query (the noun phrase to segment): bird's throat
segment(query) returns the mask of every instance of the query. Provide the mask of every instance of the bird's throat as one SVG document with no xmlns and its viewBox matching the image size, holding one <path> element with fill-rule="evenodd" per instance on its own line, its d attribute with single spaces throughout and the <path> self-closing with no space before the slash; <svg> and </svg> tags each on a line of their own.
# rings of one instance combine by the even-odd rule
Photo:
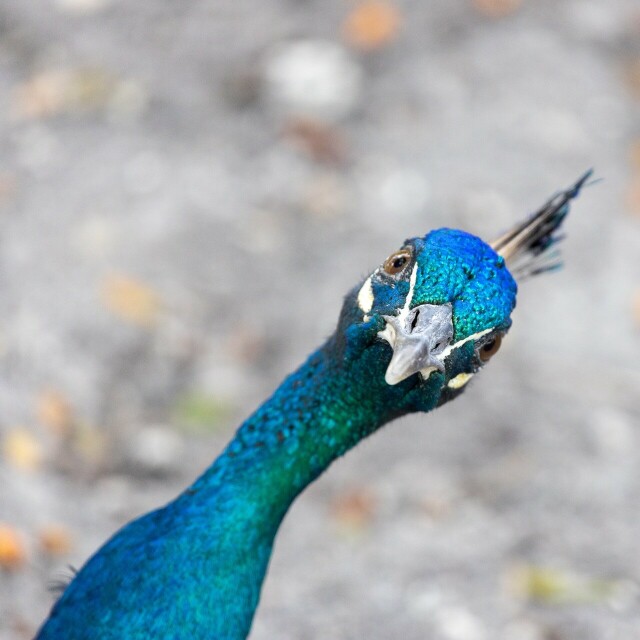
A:
<svg viewBox="0 0 640 640">
<path fill-rule="evenodd" d="M 225 618 L 237 616 L 237 630 L 248 629 L 258 600 L 276 532 L 289 507 L 302 490 L 322 473 L 332 462 L 385 423 L 409 411 L 405 401 L 416 390 L 417 378 L 390 387 L 384 380 L 384 373 L 390 357 L 390 347 L 380 339 L 356 355 L 345 355 L 345 347 L 332 338 L 296 371 L 286 378 L 274 394 L 243 423 L 228 446 L 213 464 L 173 505 L 177 514 L 209 513 L 210 528 L 199 532 L 203 553 L 210 565 L 204 570 L 230 594 L 246 594 L 242 607 L 233 606 L 234 611 L 224 611 L 224 603 L 220 603 Z M 423 410 L 436 406 L 438 395 L 434 393 Z M 215 555 L 206 551 L 207 546 L 215 546 Z"/>
<path fill-rule="evenodd" d="M 193 487 L 232 487 L 264 508 L 264 517 L 280 519 L 298 494 L 336 459 L 388 421 L 406 412 L 399 400 L 404 390 L 391 387 L 384 382 L 384 372 L 390 356 L 389 346 L 380 341 L 355 359 L 336 356 L 336 344 L 331 340 L 312 355 L 300 368 L 286 378 L 274 394 L 243 423 L 225 450 Z"/>
</svg>

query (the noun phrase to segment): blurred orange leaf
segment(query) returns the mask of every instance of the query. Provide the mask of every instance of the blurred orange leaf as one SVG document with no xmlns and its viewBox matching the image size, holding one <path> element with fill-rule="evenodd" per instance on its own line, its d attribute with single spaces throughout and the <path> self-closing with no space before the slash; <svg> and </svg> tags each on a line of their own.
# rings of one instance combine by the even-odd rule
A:
<svg viewBox="0 0 640 640">
<path fill-rule="evenodd" d="M 0 523 L 0 567 L 7 570 L 18 570 L 23 566 L 26 560 L 26 550 L 20 534 L 12 527 L 6 524 Z"/>
<path fill-rule="evenodd" d="M 56 434 L 61 435 L 66 434 L 69 430 L 73 422 L 73 410 L 69 402 L 60 392 L 53 390 L 44 390 L 39 396 L 37 402 L 37 414 L 38 420 Z"/>
<path fill-rule="evenodd" d="M 26 428 L 20 427 L 9 430 L 5 435 L 3 441 L 3 450 L 6 459 L 15 466 L 27 471 L 32 471 L 37 469 L 41 464 L 43 455 L 41 446 L 37 439 Z"/>
<path fill-rule="evenodd" d="M 351 11 L 344 21 L 342 29 L 344 38 L 350 45 L 366 51 L 380 48 L 390 43 L 397 37 L 401 23 L 401 16 L 399 10 L 390 3 L 382 1 L 369 0 L 361 3 Z"/>
<path fill-rule="evenodd" d="M 40 529 L 39 536 L 39 543 L 42 550 L 49 556 L 58 556 L 68 554 L 72 547 L 72 542 L 70 533 L 67 529 L 59 525 L 49 525 Z"/>
<path fill-rule="evenodd" d="M 160 298 L 152 289 L 142 282 L 127 276 L 114 274 L 107 277 L 103 283 L 102 296 L 106 308 L 121 319 L 136 325 L 149 327 L 155 323 L 161 306 Z"/>
<path fill-rule="evenodd" d="M 638 215 L 640 215 L 640 178 L 635 178 L 631 183 L 628 188 L 627 193 L 627 206 L 631 213 Z"/>
<path fill-rule="evenodd" d="M 354 490 L 343 495 L 336 499 L 332 506 L 332 514 L 339 524 L 349 529 L 361 529 L 369 523 L 374 515 L 376 502 L 374 497 L 369 491 L 363 490 Z"/>
<path fill-rule="evenodd" d="M 472 4 L 477 11 L 488 17 L 495 18 L 500 18 L 508 15 L 519 9 L 522 3 L 522 0 L 472 0 Z"/>
</svg>

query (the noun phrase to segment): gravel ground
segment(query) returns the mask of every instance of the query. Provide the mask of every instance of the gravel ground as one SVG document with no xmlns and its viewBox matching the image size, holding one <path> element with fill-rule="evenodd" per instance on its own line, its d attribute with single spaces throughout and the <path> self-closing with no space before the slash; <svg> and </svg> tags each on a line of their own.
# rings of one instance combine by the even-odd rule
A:
<svg viewBox="0 0 640 640">
<path fill-rule="evenodd" d="M 344 292 L 406 238 L 446 224 L 491 237 L 592 165 L 604 181 L 585 190 L 569 220 L 565 270 L 523 285 L 512 331 L 500 354 L 461 399 L 429 416 L 414 416 L 386 428 L 338 463 L 296 503 L 281 532 L 251 638 L 259 639 L 602 640 L 640 638 L 640 128 L 640 7 L 636 0 L 468 0 L 400 0 L 394 5 L 321 0 L 202 0 L 193 3 L 105 0 L 1 0 L 0 22 L 0 639 L 30 639 L 54 600 L 47 587 L 84 561 L 121 523 L 170 499 L 213 459 L 238 424 L 333 327 Z"/>
</svg>

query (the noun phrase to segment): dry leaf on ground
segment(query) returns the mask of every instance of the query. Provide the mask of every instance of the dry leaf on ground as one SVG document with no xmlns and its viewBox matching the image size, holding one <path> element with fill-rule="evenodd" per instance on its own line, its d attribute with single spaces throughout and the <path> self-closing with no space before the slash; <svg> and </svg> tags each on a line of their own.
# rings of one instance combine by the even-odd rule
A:
<svg viewBox="0 0 640 640">
<path fill-rule="evenodd" d="M 632 180 L 627 189 L 626 202 L 628 211 L 633 214 L 640 215 L 640 175 Z"/>
<path fill-rule="evenodd" d="M 49 389 L 41 392 L 37 400 L 37 417 L 39 421 L 57 435 L 67 435 L 74 421 L 74 412 L 70 403 L 64 395 L 57 391 Z"/>
<path fill-rule="evenodd" d="M 342 28 L 343 36 L 347 43 L 354 47 L 365 51 L 378 49 L 387 45 L 396 39 L 401 25 L 401 16 L 399 10 L 391 3 L 380 1 L 367 1 L 361 3 L 353 9 L 346 18 Z"/>
<path fill-rule="evenodd" d="M 360 529 L 367 525 L 373 517 L 375 511 L 376 503 L 375 497 L 369 491 L 363 490 L 353 490 L 338 497 L 333 503 L 331 507 L 331 511 L 332 515 L 339 524 L 349 529 Z"/>
<path fill-rule="evenodd" d="M 316 161 L 328 164 L 339 164 L 345 160 L 345 142 L 340 132 L 335 128 L 320 122 L 309 119 L 295 119 L 288 123 L 284 131 L 285 136 L 289 139 L 299 148 L 305 152 Z"/>
<path fill-rule="evenodd" d="M 121 319 L 130 323 L 147 327 L 153 325 L 157 319 L 161 305 L 160 297 L 147 285 L 132 277 L 116 274 L 112 274 L 105 279 L 102 285 L 102 298 L 106 308 Z"/>
<path fill-rule="evenodd" d="M 20 569 L 26 561 L 27 556 L 26 549 L 21 536 L 17 530 L 9 525 L 5 524 L 0 524 L 0 568 L 7 570 L 14 571 Z"/>
<path fill-rule="evenodd" d="M 23 427 L 17 427 L 9 430 L 5 435 L 3 439 L 3 451 L 5 459 L 16 467 L 28 471 L 33 471 L 39 468 L 42 462 L 43 454 L 41 444 L 29 430 Z"/>
<path fill-rule="evenodd" d="M 66 528 L 59 525 L 47 525 L 40 530 L 38 536 L 40 548 L 46 555 L 53 556 L 59 556 L 68 554 L 72 547 L 72 541 L 70 533 Z"/>
</svg>

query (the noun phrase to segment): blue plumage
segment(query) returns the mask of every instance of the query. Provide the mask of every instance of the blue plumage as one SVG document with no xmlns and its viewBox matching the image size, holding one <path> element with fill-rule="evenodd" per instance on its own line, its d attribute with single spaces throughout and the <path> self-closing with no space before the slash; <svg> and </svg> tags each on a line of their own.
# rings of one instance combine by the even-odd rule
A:
<svg viewBox="0 0 640 640">
<path fill-rule="evenodd" d="M 278 527 L 295 497 L 338 457 L 387 422 L 409 412 L 428 411 L 453 398 L 496 351 L 511 322 L 510 315 L 515 305 L 517 286 L 507 266 L 510 255 L 524 251 L 544 253 L 566 211 L 548 223 L 549 216 L 541 216 L 546 226 L 542 235 L 523 233 L 530 221 L 493 248 L 476 237 L 461 231 L 442 229 L 409 241 L 347 295 L 335 333 L 243 423 L 230 443 L 208 470 L 173 502 L 126 525 L 89 559 L 64 591 L 38 635 L 38 640 L 98 640 L 243 639 L 249 631 Z M 578 193 L 578 185 L 562 206 Z"/>
</svg>

